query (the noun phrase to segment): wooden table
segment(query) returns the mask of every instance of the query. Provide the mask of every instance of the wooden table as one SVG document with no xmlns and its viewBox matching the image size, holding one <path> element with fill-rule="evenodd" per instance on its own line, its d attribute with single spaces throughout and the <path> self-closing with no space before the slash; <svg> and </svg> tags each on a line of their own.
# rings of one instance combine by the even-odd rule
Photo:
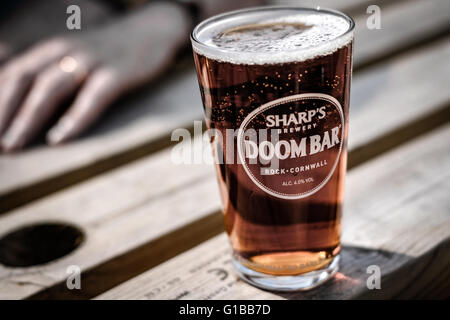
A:
<svg viewBox="0 0 450 320">
<path fill-rule="evenodd" d="M 71 240 L 76 249 L 61 257 L 41 265 L 16 267 L 0 263 L 0 299 L 44 298 L 89 299 L 275 299 L 448 298 L 450 294 L 450 135 L 450 2 L 446 0 L 410 0 L 382 1 L 348 0 L 335 2 L 325 1 L 307 1 L 351 13 L 357 23 L 349 141 L 349 166 L 344 214 L 342 264 L 337 276 L 322 287 L 304 293 L 276 294 L 254 288 L 237 279 L 230 264 L 230 250 L 223 230 L 218 190 L 212 166 L 204 164 L 192 165 L 171 163 L 171 131 L 182 126 L 192 131 L 193 121 L 203 118 L 197 83 L 191 60 L 177 65 L 164 80 L 119 103 L 96 129 L 75 142 L 55 148 L 39 145 L 22 153 L 0 156 L 0 239 L 0 259 L 14 260 L 20 246 L 33 241 L 28 238 L 34 232 L 49 232 L 47 228 L 33 229 L 37 225 L 55 223 L 77 227 L 81 234 L 56 236 Z M 381 6 L 381 30 L 368 30 L 366 8 L 370 3 Z M 69 290 L 66 285 L 67 268 L 72 265 L 81 267 L 82 290 Z M 382 274 L 380 290 L 369 290 L 366 285 L 369 265 L 379 265 Z M 50 255 L 56 244 L 48 234 L 38 238 L 49 240 L 41 253 Z M 22 229 L 12 243 L 10 233 Z"/>
</svg>

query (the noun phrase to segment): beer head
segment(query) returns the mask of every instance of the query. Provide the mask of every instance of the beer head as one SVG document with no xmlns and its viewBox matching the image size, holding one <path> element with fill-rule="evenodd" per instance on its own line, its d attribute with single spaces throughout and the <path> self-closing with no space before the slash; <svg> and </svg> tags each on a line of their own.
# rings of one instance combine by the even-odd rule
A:
<svg viewBox="0 0 450 320">
<path fill-rule="evenodd" d="M 238 11 L 215 17 L 205 21 L 194 29 L 192 36 L 193 47 L 196 52 L 211 59 L 238 64 L 267 64 L 291 62 L 298 62 L 329 54 L 348 44 L 353 38 L 353 21 L 344 15 L 326 10 L 295 8 L 274 8 L 269 7 L 265 9 L 259 8 Z"/>
</svg>

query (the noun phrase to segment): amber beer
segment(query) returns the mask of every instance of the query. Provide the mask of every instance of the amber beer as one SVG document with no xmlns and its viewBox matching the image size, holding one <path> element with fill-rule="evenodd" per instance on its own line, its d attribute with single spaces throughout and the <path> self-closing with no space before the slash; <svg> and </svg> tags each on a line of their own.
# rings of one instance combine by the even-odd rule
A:
<svg viewBox="0 0 450 320">
<path fill-rule="evenodd" d="M 223 206 L 225 226 L 233 249 L 233 262 L 239 275 L 246 281 L 263 288 L 283 291 L 304 290 L 315 286 L 330 278 L 338 270 L 344 179 L 346 170 L 349 97 L 352 64 L 353 20 L 342 13 L 329 10 L 275 7 L 263 7 L 232 12 L 208 19 L 197 26 L 192 33 L 192 44 L 207 126 L 221 135 L 212 134 L 211 138 Z"/>
</svg>

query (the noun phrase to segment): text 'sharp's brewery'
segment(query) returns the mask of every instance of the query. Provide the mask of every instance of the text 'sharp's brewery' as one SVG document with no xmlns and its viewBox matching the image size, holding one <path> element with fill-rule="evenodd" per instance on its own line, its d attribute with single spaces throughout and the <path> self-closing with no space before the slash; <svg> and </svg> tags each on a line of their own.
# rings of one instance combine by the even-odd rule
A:
<svg viewBox="0 0 450 320">
<path fill-rule="evenodd" d="M 338 270 L 343 195 L 347 156 L 347 140 L 354 23 L 350 17 L 336 11 L 315 9 L 276 7 L 262 7 L 226 13 L 209 19 L 199 24 L 192 33 L 192 43 L 207 125 L 211 132 L 212 149 L 216 160 L 217 175 L 223 205 L 225 225 L 233 251 L 233 262 L 239 275 L 245 280 L 259 287 L 287 291 L 312 288 L 330 278 Z"/>
</svg>

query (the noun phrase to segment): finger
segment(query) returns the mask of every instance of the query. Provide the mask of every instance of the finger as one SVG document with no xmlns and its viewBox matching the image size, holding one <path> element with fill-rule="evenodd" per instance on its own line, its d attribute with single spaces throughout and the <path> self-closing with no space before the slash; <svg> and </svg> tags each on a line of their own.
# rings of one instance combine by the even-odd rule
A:
<svg viewBox="0 0 450 320">
<path fill-rule="evenodd" d="M 48 143 L 53 144 L 58 144 L 68 140 L 77 136 L 93 124 L 106 109 L 121 93 L 119 86 L 117 74 L 108 70 L 103 69 L 94 72 L 88 79 L 80 91 L 74 103 L 53 128 L 48 132 L 47 139 Z"/>
<path fill-rule="evenodd" d="M 7 79 L 0 80 L 0 135 L 4 132 L 7 126 L 18 107 L 31 84 L 31 80 L 24 74 L 20 74 Z"/>
<path fill-rule="evenodd" d="M 42 128 L 54 113 L 61 102 L 75 92 L 82 81 L 82 77 L 76 76 L 71 72 L 65 72 L 58 63 L 47 68 L 42 74 L 37 77 L 35 82 L 18 113 L 14 118 L 10 127 L 7 131 L 2 140 L 2 147 L 4 151 L 11 151 L 19 149 L 26 145 Z"/>
<path fill-rule="evenodd" d="M 74 46 L 75 43 L 62 38 L 55 38 L 44 42 L 40 42 L 19 56 L 13 58 L 4 66 L 0 72 L 1 74 L 6 73 L 14 73 L 14 71 L 20 71 L 25 72 L 30 75 L 41 71 L 55 61 L 61 58 L 69 52 Z"/>
<path fill-rule="evenodd" d="M 12 117 L 22 101 L 32 82 L 36 74 L 56 59 L 63 55 L 68 49 L 68 44 L 62 40 L 55 39 L 34 47 L 26 53 L 12 60 L 0 69 L 0 134 L 4 132 Z"/>
<path fill-rule="evenodd" d="M 4 43 L 0 42 L 0 65 L 2 65 L 11 55 L 12 50 L 11 49 L 9 46 Z"/>
</svg>

